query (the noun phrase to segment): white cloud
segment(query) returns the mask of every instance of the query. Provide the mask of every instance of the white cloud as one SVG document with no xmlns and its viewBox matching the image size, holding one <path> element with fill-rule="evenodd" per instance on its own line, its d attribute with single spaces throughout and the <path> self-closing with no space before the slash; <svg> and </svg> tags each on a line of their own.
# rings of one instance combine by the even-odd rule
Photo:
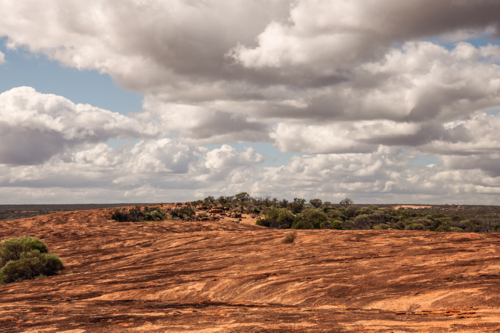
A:
<svg viewBox="0 0 500 333">
<path fill-rule="evenodd" d="M 108 73 L 123 87 L 144 94 L 143 112 L 127 116 L 72 102 L 60 96 L 39 94 L 30 88 L 17 88 L 0 95 L 0 185 L 35 198 L 59 196 L 51 189 L 59 187 L 82 198 L 99 198 L 108 190 L 124 200 L 176 195 L 186 197 L 247 190 L 257 195 L 296 196 L 337 198 L 353 193 L 361 200 L 436 200 L 442 198 L 466 199 L 474 193 L 488 200 L 497 190 L 500 117 L 485 115 L 482 110 L 500 108 L 500 47 L 495 45 L 475 47 L 464 40 L 485 33 L 498 39 L 500 3 L 494 1 L 418 0 L 413 1 L 285 0 L 138 1 L 78 0 L 7 0 L 0 2 L 0 12 L 8 13 L 0 22 L 0 36 L 8 36 L 7 48 L 22 48 L 44 54 L 66 66 Z M 226 145 L 209 151 L 200 144 L 264 141 L 275 144 L 281 150 L 323 155 L 298 157 L 278 168 L 262 168 L 265 157 L 249 147 L 241 153 Z M 417 154 L 436 155 L 445 165 L 432 167 L 408 166 L 409 159 Z M 112 138 L 141 139 L 136 145 L 111 148 L 103 143 Z M 439 45 L 441 41 L 458 42 L 451 50 Z M 400 147 L 410 147 L 410 153 L 403 153 Z"/>
<path fill-rule="evenodd" d="M 16 165 L 23 164 L 39 164 L 54 156 L 87 144 L 94 144 L 118 137 L 126 139 L 156 136 L 161 133 L 159 128 L 153 124 L 140 123 L 132 118 L 84 104 L 75 104 L 60 96 L 39 93 L 29 87 L 20 87 L 0 94 L 0 163 Z"/>
<path fill-rule="evenodd" d="M 4 63 L 5 63 L 5 54 L 0 51 L 0 65 Z"/>
<path fill-rule="evenodd" d="M 188 145 L 169 139 L 143 141 L 133 146 L 124 145 L 114 149 L 102 143 L 92 148 L 81 150 L 63 156 L 56 156 L 37 166 L 14 166 L 0 165 L 0 198 L 5 202 L 56 202 L 66 201 L 93 202 L 99 201 L 164 202 L 202 198 L 208 195 L 226 195 L 246 191 L 256 196 L 269 195 L 284 198 L 304 197 L 308 199 L 318 197 L 335 203 L 348 196 L 359 202 L 388 202 L 399 203 L 419 202 L 494 203 L 497 198 L 493 195 L 500 190 L 500 174 L 494 163 L 466 163 L 458 157 L 450 157 L 443 166 L 409 166 L 408 162 L 416 156 L 417 151 L 405 152 L 397 148 L 381 147 L 372 153 L 350 154 L 331 154 L 296 156 L 288 163 L 279 167 L 262 167 L 265 157 L 249 147 L 240 152 L 227 145 L 212 150 Z M 496 174 L 490 173 L 489 167 L 495 168 Z M 461 164 L 454 167 L 451 163 Z"/>
<path fill-rule="evenodd" d="M 500 21 L 490 10 L 499 11 L 500 5 L 490 1 L 462 2 L 447 0 L 436 2 L 431 0 L 407 1 L 384 0 L 378 1 L 360 2 L 345 0 L 325 0 L 313 1 L 301 0 L 292 5 L 289 21 L 271 22 L 258 37 L 258 46 L 254 47 L 238 46 L 231 51 L 231 56 L 246 67 L 256 68 L 273 67 L 279 68 L 298 67 L 305 71 L 311 71 L 319 75 L 336 75 L 339 69 L 350 69 L 355 65 L 376 59 L 384 54 L 393 43 L 426 37 L 438 36 L 456 30 L 494 31 Z"/>
<path fill-rule="evenodd" d="M 242 114 L 221 111 L 216 108 L 208 106 L 198 106 L 169 103 L 162 103 L 148 96 L 143 103 L 143 107 L 146 112 L 139 116 L 141 120 L 146 122 L 150 119 L 156 119 L 162 122 L 162 127 L 172 133 L 176 133 L 186 140 L 196 144 L 235 142 L 256 141 L 269 141 L 269 128 L 266 123 L 249 120 L 248 117 Z"/>
</svg>

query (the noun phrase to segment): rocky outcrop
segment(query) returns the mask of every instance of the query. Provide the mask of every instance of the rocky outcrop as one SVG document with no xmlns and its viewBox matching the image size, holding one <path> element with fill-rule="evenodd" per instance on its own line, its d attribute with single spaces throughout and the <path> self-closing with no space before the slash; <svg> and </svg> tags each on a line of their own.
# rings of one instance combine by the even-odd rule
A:
<svg viewBox="0 0 500 333">
<path fill-rule="evenodd" d="M 277 230 L 223 221 L 191 222 L 173 221 L 140 223 L 118 223 L 109 220 L 113 209 L 100 210 L 63 213 L 0 223 L 0 240 L 25 235 L 40 237 L 65 262 L 66 270 L 58 276 L 0 286 L 0 332 L 7 332 L 273 332 L 488 332 L 500 329 L 499 266 L 499 237 L 495 234 L 440 233 L 420 231 L 365 231 L 299 230 L 294 244 L 283 244 L 282 240 L 289 230 Z"/>
</svg>

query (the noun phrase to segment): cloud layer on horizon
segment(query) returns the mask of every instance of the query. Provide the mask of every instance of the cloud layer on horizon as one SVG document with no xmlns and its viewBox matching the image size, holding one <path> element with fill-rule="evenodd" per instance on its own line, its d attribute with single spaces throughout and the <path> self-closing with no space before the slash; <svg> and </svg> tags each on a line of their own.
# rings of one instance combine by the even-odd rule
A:
<svg viewBox="0 0 500 333">
<path fill-rule="evenodd" d="M 500 180 L 498 161 L 500 118 L 483 111 L 500 108 L 500 45 L 475 46 L 467 42 L 468 38 L 486 35 L 493 40 L 500 38 L 500 4 L 490 0 L 396 1 L 301 0 L 187 1 L 92 0 L 86 1 L 28 0 L 23 2 L 7 0 L 0 3 L 0 12 L 9 13 L 0 23 L 0 36 L 7 36 L 7 46 L 44 54 L 66 66 L 108 73 L 123 87 L 145 95 L 142 113 L 123 115 L 81 104 L 75 104 L 60 96 L 39 94 L 27 86 L 0 94 L 0 166 L 4 172 L 1 188 L 76 188 L 69 179 L 82 175 L 79 187 L 86 183 L 92 191 L 117 191 L 124 186 L 154 189 L 185 188 L 190 194 L 229 191 L 245 184 L 259 195 L 295 196 L 319 194 L 338 197 L 354 193 L 367 200 L 407 198 L 413 202 L 442 196 L 477 203 L 471 194 L 484 195 L 485 201 L 498 191 Z M 261 141 L 273 144 L 282 151 L 308 154 L 278 168 L 261 167 L 264 157 L 254 151 L 238 152 L 228 146 L 210 151 L 200 145 Z M 436 155 L 444 165 L 432 167 L 411 167 L 407 163 L 417 155 Z M 134 146 L 111 148 L 103 143 L 114 138 L 143 140 Z M 50 178 L 67 170 L 67 178 Z"/>
</svg>

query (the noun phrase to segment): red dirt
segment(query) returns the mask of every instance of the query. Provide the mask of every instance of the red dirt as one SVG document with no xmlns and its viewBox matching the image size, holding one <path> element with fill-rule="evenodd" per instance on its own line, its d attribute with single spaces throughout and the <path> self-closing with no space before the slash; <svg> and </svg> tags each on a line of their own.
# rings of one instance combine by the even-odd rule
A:
<svg viewBox="0 0 500 333">
<path fill-rule="evenodd" d="M 29 234 L 43 239 L 52 251 L 59 254 L 67 268 L 58 276 L 0 286 L 0 332 L 336 332 L 483 332 L 500 330 L 500 280 L 499 235 L 493 234 L 439 233 L 420 231 L 339 231 L 333 230 L 297 231 L 298 236 L 294 244 L 280 243 L 288 230 L 276 230 L 235 222 L 190 222 L 118 223 L 110 221 L 111 209 L 68 212 L 0 223 L 0 240 Z"/>
</svg>

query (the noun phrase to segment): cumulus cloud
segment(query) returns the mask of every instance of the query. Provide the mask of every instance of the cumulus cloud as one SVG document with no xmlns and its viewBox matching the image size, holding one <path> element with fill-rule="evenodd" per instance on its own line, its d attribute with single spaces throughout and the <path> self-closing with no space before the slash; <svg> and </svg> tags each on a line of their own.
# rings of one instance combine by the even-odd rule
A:
<svg viewBox="0 0 500 333">
<path fill-rule="evenodd" d="M 0 65 L 4 63 L 5 63 L 5 54 L 0 51 Z"/>
<path fill-rule="evenodd" d="M 34 52 L 42 52 L 68 66 L 97 70 L 111 74 L 123 86 L 170 102 L 187 101 L 269 99 L 278 98 L 284 100 L 294 96 L 297 91 L 281 90 L 282 86 L 309 88 L 333 85 L 349 79 L 351 70 L 360 64 L 380 60 L 394 44 L 426 37 L 438 36 L 457 31 L 470 31 L 496 33 L 499 20 L 496 14 L 500 8 L 497 2 L 482 0 L 472 2 L 451 0 L 438 1 L 424 0 L 406 2 L 387 0 L 376 2 L 346 1 L 246 0 L 237 2 L 226 0 L 202 1 L 147 1 L 125 0 L 119 2 L 104 0 L 77 1 L 35 0 L 21 2 L 10 0 L 0 3 L 0 10 L 10 14 L 0 24 L 0 35 L 9 36 L 8 46 L 12 48 L 25 47 Z"/>
<path fill-rule="evenodd" d="M 123 202 L 160 201 L 167 202 L 205 197 L 209 195 L 226 195 L 246 191 L 256 196 L 272 196 L 291 199 L 298 197 L 310 198 L 319 197 L 332 202 L 338 202 L 347 196 L 358 202 L 393 202 L 446 203 L 452 201 L 458 203 L 494 203 L 500 190 L 500 175 L 494 175 L 467 164 L 454 170 L 445 166 L 408 166 L 408 162 L 416 156 L 416 152 L 406 152 L 397 148 L 380 148 L 373 153 L 355 154 L 331 154 L 296 156 L 288 163 L 279 167 L 262 167 L 264 157 L 249 147 L 240 152 L 227 145 L 211 150 L 186 145 L 174 140 L 162 139 L 143 141 L 136 147 L 123 147 L 113 148 L 100 144 L 92 148 L 72 153 L 70 158 L 64 160 L 57 156 L 38 166 L 24 166 L 8 167 L 0 164 L 0 198 L 5 202 L 15 202 L 22 198 L 24 202 L 60 202 L 69 197 L 84 202 L 107 201 Z"/>
<path fill-rule="evenodd" d="M 500 3 L 495 1 L 421 0 L 410 1 L 288 0 L 214 0 L 208 1 L 70 0 L 7 0 L 0 2 L 0 11 L 7 14 L 0 22 L 0 36 L 7 36 L 7 48 L 42 53 L 65 66 L 108 73 L 123 87 L 144 94 L 143 112 L 127 116 L 72 102 L 60 96 L 38 94 L 32 88 L 19 88 L 0 94 L 0 177 L 3 188 L 85 187 L 80 197 L 100 197 L 104 190 L 121 190 L 125 198 L 142 198 L 154 189 L 160 195 L 171 193 L 195 196 L 248 190 L 258 195 L 340 197 L 352 193 L 367 200 L 378 195 L 388 200 L 404 197 L 411 201 L 441 197 L 467 198 L 472 193 L 488 197 L 498 192 L 498 147 L 499 116 L 484 115 L 484 110 L 500 108 L 500 47 L 496 45 L 474 46 L 465 40 L 486 34 L 492 40 L 500 38 Z M 250 147 L 240 153 L 227 145 L 208 151 L 202 144 L 266 141 L 282 150 L 309 154 L 277 168 L 261 167 L 265 158 Z M 429 167 L 407 166 L 416 154 L 437 156 L 444 165 Z M 103 143 L 112 138 L 141 139 L 138 144 L 111 148 Z M 51 192 L 32 190 L 34 197 Z M 445 47 L 440 43 L 456 43 Z"/>
<path fill-rule="evenodd" d="M 248 185 L 257 173 L 256 168 L 264 161 L 264 157 L 249 147 L 240 152 L 225 144 L 221 148 L 209 150 L 203 147 L 191 146 L 172 139 L 143 140 L 135 145 L 124 145 L 114 148 L 101 143 L 90 148 L 72 152 L 63 156 L 55 156 L 45 162 L 35 166 L 28 165 L 10 166 L 0 164 L 0 188 L 12 187 L 29 189 L 52 188 L 71 189 L 93 193 L 104 190 L 115 191 L 120 190 L 124 192 L 118 196 L 128 201 L 141 196 L 139 194 L 130 194 L 145 188 L 150 188 L 149 198 L 157 196 L 152 191 L 163 193 L 168 190 L 183 190 L 191 192 L 201 190 L 214 191 Z M 171 193 L 167 199 L 175 200 Z M 130 199 L 124 197 L 125 193 L 129 193 Z"/>
<path fill-rule="evenodd" d="M 335 75 L 339 69 L 351 69 L 353 65 L 373 60 L 384 55 L 386 51 L 393 43 L 426 37 L 437 36 L 455 31 L 473 30 L 478 34 L 489 29 L 497 32 L 499 20 L 495 12 L 500 10 L 500 4 L 492 1 L 466 1 L 446 0 L 437 2 L 430 0 L 404 2 L 392 0 L 372 1 L 324 0 L 310 1 L 303 0 L 292 4 L 289 20 L 282 22 L 271 22 L 258 37 L 258 46 L 250 47 L 241 44 L 231 51 L 231 56 L 246 67 L 260 68 L 271 67 L 279 68 L 294 67 L 301 67 L 306 71 L 313 71 L 320 75 Z"/>
<path fill-rule="evenodd" d="M 84 104 L 76 104 L 60 96 L 39 93 L 30 87 L 20 87 L 0 94 L 0 163 L 6 164 L 19 165 L 40 164 L 53 156 L 86 144 L 94 144 L 107 141 L 112 138 L 121 138 L 126 139 L 146 137 L 150 137 L 160 134 L 160 129 L 154 124 L 148 124 L 140 123 L 132 118 Z"/>
<path fill-rule="evenodd" d="M 150 97 L 143 102 L 144 113 L 138 116 L 144 122 L 154 119 L 161 121 L 163 128 L 173 133 L 177 133 L 186 140 L 196 144 L 234 142 L 257 141 L 269 141 L 269 126 L 265 123 L 253 120 L 242 114 L 221 111 L 216 108 L 208 106 L 201 106 L 185 105 L 170 103 L 162 103 Z"/>
</svg>

